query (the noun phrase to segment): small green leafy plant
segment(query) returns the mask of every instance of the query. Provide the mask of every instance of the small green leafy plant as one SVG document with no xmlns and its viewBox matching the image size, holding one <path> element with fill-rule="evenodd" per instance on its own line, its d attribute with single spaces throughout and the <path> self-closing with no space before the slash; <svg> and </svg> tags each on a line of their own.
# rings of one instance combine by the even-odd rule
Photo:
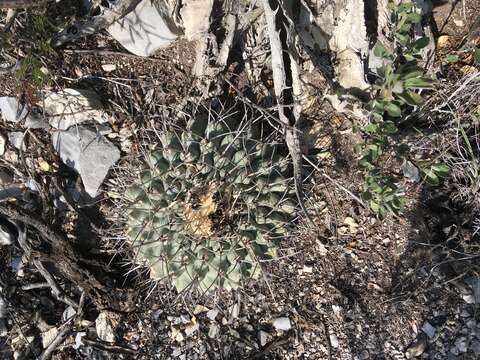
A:
<svg viewBox="0 0 480 360">
<path fill-rule="evenodd" d="M 35 15 L 34 19 L 32 39 L 31 43 L 32 47 L 28 49 L 28 53 L 24 58 L 20 60 L 20 64 L 16 72 L 16 77 L 20 80 L 29 80 L 36 86 L 40 88 L 51 83 L 51 78 L 41 58 L 55 59 L 58 55 L 57 51 L 50 45 L 49 37 L 56 29 L 56 28 L 45 15 Z"/>
<path fill-rule="evenodd" d="M 409 149 L 404 143 L 396 147 L 392 138 L 398 131 L 398 125 L 403 116 L 413 108 L 423 104 L 423 97 L 418 93 L 418 89 L 430 89 L 433 85 L 433 79 L 425 76 L 423 70 L 418 64 L 421 59 L 421 50 L 428 45 L 428 38 L 422 37 L 417 39 L 413 38 L 413 27 L 422 20 L 418 10 L 413 3 L 404 3 L 397 6 L 392 6 L 392 21 L 394 25 L 394 36 L 395 52 L 390 51 L 379 41 L 374 48 L 374 55 L 383 59 L 383 65 L 378 70 L 378 76 L 373 88 L 373 97 L 367 106 L 371 112 L 369 123 L 360 130 L 365 136 L 365 142 L 357 145 L 356 150 L 359 155 L 359 165 L 367 171 L 362 196 L 368 203 L 371 210 L 381 218 L 390 213 L 398 214 L 405 206 L 404 190 L 399 185 L 400 176 L 390 169 L 385 169 L 384 163 L 385 155 L 394 150 L 397 160 L 407 160 L 409 155 Z M 432 184 L 438 184 L 438 180 L 448 172 L 444 165 L 434 165 L 426 163 L 421 166 L 422 173 L 427 181 Z"/>
<path fill-rule="evenodd" d="M 191 287 L 198 287 L 204 291 L 220 288 L 230 289 L 238 287 L 242 278 L 255 277 L 260 274 L 260 261 L 275 256 L 275 241 L 285 236 L 290 222 L 296 212 L 296 203 L 290 182 L 288 162 L 278 143 L 263 144 L 253 129 L 247 130 L 234 120 L 216 120 L 209 117 L 198 116 L 189 121 L 185 130 L 164 132 L 160 143 L 148 154 L 145 167 L 138 180 L 128 189 L 126 196 L 130 203 L 128 214 L 129 238 L 135 250 L 135 262 L 149 267 L 151 276 L 156 280 L 169 279 L 178 291 Z"/>
</svg>

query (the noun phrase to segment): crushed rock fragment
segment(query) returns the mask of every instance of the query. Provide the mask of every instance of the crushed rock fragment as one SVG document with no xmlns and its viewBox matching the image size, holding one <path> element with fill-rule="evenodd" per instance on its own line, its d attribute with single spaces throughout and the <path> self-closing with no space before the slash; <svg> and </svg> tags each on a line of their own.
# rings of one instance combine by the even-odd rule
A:
<svg viewBox="0 0 480 360">
<path fill-rule="evenodd" d="M 272 324 L 276 330 L 280 330 L 287 331 L 291 329 L 291 323 L 289 318 L 287 317 L 281 317 L 273 320 Z"/>
</svg>

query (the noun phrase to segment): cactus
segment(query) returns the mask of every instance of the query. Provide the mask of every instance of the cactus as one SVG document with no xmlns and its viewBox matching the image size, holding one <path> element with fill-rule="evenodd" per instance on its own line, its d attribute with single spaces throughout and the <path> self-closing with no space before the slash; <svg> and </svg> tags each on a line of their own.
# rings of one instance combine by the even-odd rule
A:
<svg viewBox="0 0 480 360">
<path fill-rule="evenodd" d="M 160 142 L 146 157 L 146 166 L 140 175 L 140 179 L 127 190 L 126 196 L 130 203 L 128 211 L 128 236 L 135 250 L 136 262 L 148 266 L 152 277 L 157 280 L 169 278 L 179 292 L 190 286 L 198 286 L 204 291 L 220 288 L 230 289 L 238 287 L 242 277 L 257 277 L 261 269 L 258 261 L 275 257 L 275 242 L 285 236 L 296 209 L 293 192 L 288 175 L 290 170 L 281 146 L 277 144 L 264 144 L 257 140 L 253 127 L 246 130 L 233 120 L 215 120 L 200 116 L 187 122 L 186 130 L 165 132 L 160 137 Z"/>
</svg>

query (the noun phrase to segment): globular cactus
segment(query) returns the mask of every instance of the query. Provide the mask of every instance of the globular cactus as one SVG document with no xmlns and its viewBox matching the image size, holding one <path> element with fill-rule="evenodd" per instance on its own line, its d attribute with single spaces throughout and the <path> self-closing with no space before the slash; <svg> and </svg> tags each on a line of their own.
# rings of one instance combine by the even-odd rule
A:
<svg viewBox="0 0 480 360">
<path fill-rule="evenodd" d="M 289 166 L 280 144 L 265 144 L 257 140 L 253 130 L 246 130 L 234 121 L 214 120 L 204 117 L 198 117 L 188 122 L 185 130 L 166 132 L 161 136 L 161 142 L 147 155 L 146 166 L 138 181 L 129 188 L 126 195 L 131 204 L 128 211 L 128 235 L 135 251 L 136 262 L 148 266 L 154 279 L 170 278 L 178 291 L 197 285 L 204 291 L 219 288 L 229 289 L 238 287 L 242 277 L 255 277 L 261 272 L 259 261 L 275 257 L 275 241 L 285 236 L 296 209 L 294 194 L 288 175 Z"/>
</svg>

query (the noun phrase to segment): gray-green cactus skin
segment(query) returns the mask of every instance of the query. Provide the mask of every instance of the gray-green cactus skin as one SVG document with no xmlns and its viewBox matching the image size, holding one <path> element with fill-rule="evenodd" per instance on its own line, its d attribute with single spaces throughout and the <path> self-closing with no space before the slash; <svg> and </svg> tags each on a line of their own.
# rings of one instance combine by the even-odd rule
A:
<svg viewBox="0 0 480 360">
<path fill-rule="evenodd" d="M 242 129 L 234 120 L 213 120 L 206 117 L 198 117 L 187 122 L 186 130 L 166 132 L 162 135 L 159 144 L 149 154 L 139 180 L 128 189 L 126 195 L 131 204 L 128 211 L 128 236 L 135 250 L 136 262 L 148 266 L 154 279 L 171 279 L 178 292 L 190 286 L 199 286 L 203 292 L 219 288 L 230 289 L 239 287 L 242 277 L 257 277 L 261 270 L 259 261 L 276 257 L 275 242 L 285 236 L 296 210 L 288 162 L 279 144 L 265 144 L 257 140 L 251 126 L 249 130 Z"/>
</svg>

